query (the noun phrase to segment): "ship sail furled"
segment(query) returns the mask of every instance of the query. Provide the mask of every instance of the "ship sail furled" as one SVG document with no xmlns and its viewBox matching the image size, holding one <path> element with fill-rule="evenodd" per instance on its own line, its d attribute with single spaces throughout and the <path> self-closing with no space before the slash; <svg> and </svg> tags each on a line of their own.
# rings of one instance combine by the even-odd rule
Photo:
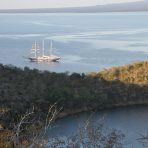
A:
<svg viewBox="0 0 148 148">
<path fill-rule="evenodd" d="M 39 53 L 40 49 L 39 44 L 38 45 L 36 41 L 35 41 L 32 46 L 31 53 L 32 54 L 34 54 L 34 57 L 38 57 L 38 56 L 40 52 Z"/>
<path fill-rule="evenodd" d="M 45 56 L 45 50 L 44 45 L 44 41 L 43 39 L 42 46 L 42 56 Z"/>
<path fill-rule="evenodd" d="M 50 55 L 52 55 L 53 45 L 52 46 L 52 41 L 51 39 L 50 46 Z"/>
</svg>

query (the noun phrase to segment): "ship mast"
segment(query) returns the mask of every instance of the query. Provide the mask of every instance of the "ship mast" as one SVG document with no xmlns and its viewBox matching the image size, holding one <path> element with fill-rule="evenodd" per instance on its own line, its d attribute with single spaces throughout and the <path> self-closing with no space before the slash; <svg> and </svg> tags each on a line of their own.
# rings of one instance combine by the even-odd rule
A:
<svg viewBox="0 0 148 148">
<path fill-rule="evenodd" d="M 35 44 L 34 47 L 35 45 L 34 49 L 35 57 L 37 57 L 37 44 L 35 40 Z"/>
<path fill-rule="evenodd" d="M 53 47 L 53 43 L 51 39 L 50 46 L 50 52 L 49 50 L 50 53 L 51 54 L 46 56 L 45 53 L 45 44 L 43 39 L 42 44 L 42 48 L 40 51 L 40 46 L 39 45 L 35 40 L 32 46 L 31 53 L 35 55 L 34 56 L 28 57 L 28 59 L 34 62 L 42 61 L 51 62 L 55 62 L 59 60 L 61 58 L 57 56 L 52 54 Z"/>
<path fill-rule="evenodd" d="M 52 48 L 53 44 L 52 46 L 52 41 L 51 39 L 50 48 L 50 55 L 52 55 L 52 51 L 53 47 Z"/>
<path fill-rule="evenodd" d="M 35 41 L 32 46 L 31 52 L 32 51 L 31 53 L 33 53 L 35 58 L 37 58 L 39 49 L 39 46 L 36 41 Z"/>
<path fill-rule="evenodd" d="M 43 39 L 42 46 L 43 46 L 42 49 L 42 56 L 46 55 L 44 53 L 45 48 L 44 47 L 44 41 Z"/>
</svg>

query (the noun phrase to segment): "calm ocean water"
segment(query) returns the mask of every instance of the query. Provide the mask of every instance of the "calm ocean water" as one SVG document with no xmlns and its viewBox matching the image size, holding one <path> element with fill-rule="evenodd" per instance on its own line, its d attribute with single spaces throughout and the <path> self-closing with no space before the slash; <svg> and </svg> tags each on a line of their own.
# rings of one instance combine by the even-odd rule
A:
<svg viewBox="0 0 148 148">
<path fill-rule="evenodd" d="M 99 71 L 105 68 L 121 65 L 137 61 L 144 60 L 148 59 L 148 17 L 148 12 L 144 12 L 140 13 L 114 13 L 92 14 L 0 14 L 0 63 L 7 64 L 12 64 L 21 67 L 27 66 L 31 68 L 36 68 L 42 70 L 48 70 L 58 72 L 63 72 L 67 71 L 72 72 L 82 72 Z M 58 63 L 32 63 L 22 57 L 30 55 L 30 49 L 33 41 L 36 40 L 41 43 L 44 38 L 45 41 L 45 46 L 48 52 L 50 40 L 53 40 L 54 48 L 55 48 L 54 53 L 58 55 L 63 59 Z"/>
<path fill-rule="evenodd" d="M 137 13 L 113 13 L 91 14 L 0 14 L 0 63 L 6 64 L 10 64 L 21 67 L 27 66 L 31 68 L 36 68 L 42 70 L 46 70 L 58 72 L 63 72 L 67 71 L 72 72 L 84 72 L 99 71 L 105 68 L 126 64 L 137 61 L 148 60 L 148 12 Z M 110 127 L 116 128 L 123 131 L 127 136 L 125 146 L 126 148 L 141 148 L 141 145 L 135 141 L 141 133 L 146 133 L 148 130 L 148 107 L 140 107 L 138 108 L 128 108 L 98 112 L 94 116 L 95 120 L 105 115 L 105 124 Z M 22 56 L 29 56 L 32 43 L 35 40 L 41 43 L 44 39 L 47 53 L 50 45 L 50 40 L 52 40 L 55 48 L 54 53 L 62 58 L 59 63 L 31 63 Z M 66 135 L 72 135 L 77 129 L 78 123 L 85 121 L 90 115 L 90 113 L 83 113 L 73 117 L 67 117 L 56 122 L 55 126 L 49 134 L 49 136 Z"/>
<path fill-rule="evenodd" d="M 53 127 L 49 129 L 48 134 L 49 137 L 56 137 L 60 136 L 62 137 L 74 135 L 77 133 L 80 127 L 83 127 L 88 120 L 92 121 L 97 124 L 100 120 L 104 125 L 104 127 L 106 127 L 110 129 L 115 129 L 120 130 L 124 135 L 125 133 L 125 138 L 123 142 L 124 145 L 123 148 L 144 148 L 142 144 L 139 139 L 143 136 L 141 135 L 146 135 L 148 131 L 148 106 L 138 106 L 136 107 L 129 107 L 114 109 L 106 110 L 94 113 L 92 112 L 81 113 L 73 116 L 69 116 L 59 120 L 55 123 Z"/>
</svg>

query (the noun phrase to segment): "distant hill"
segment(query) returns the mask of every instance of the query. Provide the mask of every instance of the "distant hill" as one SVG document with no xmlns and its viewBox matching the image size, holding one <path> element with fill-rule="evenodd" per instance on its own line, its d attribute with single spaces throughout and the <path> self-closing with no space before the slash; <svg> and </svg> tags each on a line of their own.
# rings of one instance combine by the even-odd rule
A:
<svg viewBox="0 0 148 148">
<path fill-rule="evenodd" d="M 148 11 L 148 1 L 146 0 L 144 1 L 140 2 L 135 2 L 115 4 L 101 5 L 85 7 L 78 7 L 62 8 L 47 8 L 31 9 L 18 9 L 0 10 L 0 13 L 31 13 L 87 13 L 108 12 L 125 12 L 142 11 Z"/>
</svg>

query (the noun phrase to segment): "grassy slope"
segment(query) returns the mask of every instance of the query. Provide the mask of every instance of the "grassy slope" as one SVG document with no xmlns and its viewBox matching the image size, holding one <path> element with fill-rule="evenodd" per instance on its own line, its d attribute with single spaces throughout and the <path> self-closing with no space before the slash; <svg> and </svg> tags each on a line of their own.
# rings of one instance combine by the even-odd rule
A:
<svg viewBox="0 0 148 148">
<path fill-rule="evenodd" d="M 132 64 L 120 67 L 115 67 L 107 70 L 101 71 L 103 72 L 98 73 L 98 77 L 99 76 L 103 78 L 106 80 L 112 81 L 113 80 L 118 80 L 125 83 L 135 84 L 142 85 L 148 85 L 148 61 L 143 61 L 145 62 L 139 62 Z"/>
</svg>

